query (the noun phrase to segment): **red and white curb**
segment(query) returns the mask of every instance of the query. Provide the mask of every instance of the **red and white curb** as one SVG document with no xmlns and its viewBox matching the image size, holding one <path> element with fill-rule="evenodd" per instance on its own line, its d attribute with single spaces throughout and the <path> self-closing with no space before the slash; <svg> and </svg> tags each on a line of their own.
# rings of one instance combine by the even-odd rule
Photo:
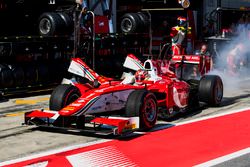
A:
<svg viewBox="0 0 250 167">
<path fill-rule="evenodd" d="M 2 166 L 16 163 L 29 160 L 34 159 L 41 157 L 47 156 L 59 153 L 73 150 L 94 145 L 96 144 L 103 143 L 111 141 L 112 140 L 105 139 L 101 139 L 103 140 L 94 141 L 82 144 L 79 144 L 66 147 L 52 150 L 47 151 L 39 153 L 38 153 L 21 158 L 16 159 L 3 162 L 0 163 L 0 166 Z"/>
<path fill-rule="evenodd" d="M 73 167 L 76 167 L 83 166 L 83 164 L 86 166 L 91 166 L 95 167 L 102 166 L 128 166 L 132 167 L 137 165 L 130 161 L 128 157 L 127 157 L 115 147 L 113 146 L 108 146 L 106 147 L 100 148 L 98 149 L 85 152 L 69 156 L 67 156 L 68 161 L 72 164 Z"/>
</svg>

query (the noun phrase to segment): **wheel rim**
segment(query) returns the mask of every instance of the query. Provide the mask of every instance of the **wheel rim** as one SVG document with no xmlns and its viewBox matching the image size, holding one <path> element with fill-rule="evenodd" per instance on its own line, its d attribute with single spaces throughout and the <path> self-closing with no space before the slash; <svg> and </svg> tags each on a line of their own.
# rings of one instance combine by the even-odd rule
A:
<svg viewBox="0 0 250 167">
<path fill-rule="evenodd" d="M 124 32 L 128 32 L 131 31 L 133 25 L 131 21 L 129 19 L 125 18 L 124 20 L 123 18 L 121 25 L 122 25 L 122 29 Z"/>
<path fill-rule="evenodd" d="M 150 98 L 146 100 L 145 103 L 144 107 L 144 111 L 145 119 L 146 117 L 147 121 L 152 122 L 155 120 L 157 110 L 156 112 L 156 104 L 154 100 L 155 99 Z"/>
<path fill-rule="evenodd" d="M 45 18 L 41 19 L 39 26 L 39 29 L 42 34 L 48 34 L 51 30 L 51 23 L 49 19 Z"/>
</svg>

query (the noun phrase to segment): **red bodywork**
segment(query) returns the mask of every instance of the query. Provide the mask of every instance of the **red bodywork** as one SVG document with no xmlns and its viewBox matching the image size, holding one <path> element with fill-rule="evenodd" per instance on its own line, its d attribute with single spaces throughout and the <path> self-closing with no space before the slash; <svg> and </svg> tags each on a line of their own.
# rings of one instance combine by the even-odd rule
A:
<svg viewBox="0 0 250 167">
<path fill-rule="evenodd" d="M 170 66 L 168 61 L 152 60 L 146 60 L 143 65 L 134 55 L 129 55 L 123 65 L 135 70 L 147 70 L 149 77 L 139 84 L 135 82 L 127 83 L 122 80 L 115 80 L 111 78 L 104 77 L 99 75 L 88 67 L 81 59 L 77 58 L 72 59 L 72 61 L 68 71 L 86 78 L 94 84 L 84 83 L 72 82 L 73 85 L 78 88 L 81 93 L 80 97 L 68 105 L 67 105 L 58 111 L 40 111 L 36 110 L 31 112 L 25 113 L 25 124 L 38 124 L 31 121 L 38 118 L 42 118 L 43 124 L 51 125 L 53 122 L 57 123 L 59 118 L 63 123 L 65 118 L 69 118 L 76 121 L 80 120 L 84 122 L 84 117 L 90 115 L 96 117 L 97 114 L 99 116 L 91 121 L 98 124 L 106 124 L 118 127 L 115 133 L 120 134 L 125 128 L 134 129 L 138 124 L 133 117 L 124 119 L 114 119 L 99 117 L 106 114 L 110 116 L 115 114 L 113 113 L 118 111 L 122 115 L 128 100 L 130 94 L 136 90 L 146 90 L 152 94 L 153 94 L 156 99 L 157 111 L 161 111 L 161 109 L 168 111 L 170 116 L 179 111 L 183 111 L 188 106 L 191 95 L 191 86 L 185 81 L 177 77 L 175 73 L 168 69 Z M 211 69 L 206 65 L 210 63 L 207 61 L 206 56 L 186 55 L 173 56 L 171 63 L 182 69 L 183 63 L 197 64 L 202 75 Z M 97 86 L 93 83 L 98 82 Z M 80 123 L 79 126 L 83 126 Z"/>
</svg>

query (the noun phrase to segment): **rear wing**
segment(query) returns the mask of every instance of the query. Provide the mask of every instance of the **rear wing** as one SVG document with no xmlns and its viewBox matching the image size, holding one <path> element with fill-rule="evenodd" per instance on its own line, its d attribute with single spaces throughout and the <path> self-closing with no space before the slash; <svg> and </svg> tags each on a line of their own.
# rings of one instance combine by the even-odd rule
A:
<svg viewBox="0 0 250 167">
<path fill-rule="evenodd" d="M 212 60 L 211 56 L 203 55 L 173 55 L 171 60 L 171 64 L 174 64 L 176 68 L 177 67 L 183 67 L 179 65 L 188 64 L 190 64 L 197 65 L 199 70 L 200 74 L 203 75 L 211 70 Z"/>
<path fill-rule="evenodd" d="M 173 63 L 180 63 L 195 64 L 201 64 L 202 58 L 202 56 L 198 55 L 173 55 L 172 60 Z"/>
</svg>

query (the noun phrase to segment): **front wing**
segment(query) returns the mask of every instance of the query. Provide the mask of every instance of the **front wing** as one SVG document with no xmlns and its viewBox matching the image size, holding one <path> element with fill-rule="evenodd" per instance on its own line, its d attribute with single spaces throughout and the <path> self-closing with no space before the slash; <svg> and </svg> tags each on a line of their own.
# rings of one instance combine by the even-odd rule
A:
<svg viewBox="0 0 250 167">
<path fill-rule="evenodd" d="M 41 127 L 57 128 L 67 130 L 77 130 L 83 132 L 89 132 L 97 134 L 107 135 L 111 134 L 116 135 L 121 135 L 125 133 L 132 132 L 139 129 L 139 117 L 100 117 L 96 117 L 91 115 L 71 116 L 65 116 L 59 115 L 57 111 L 43 110 L 33 110 L 35 111 L 26 112 L 24 115 L 25 125 L 35 125 Z"/>
</svg>

